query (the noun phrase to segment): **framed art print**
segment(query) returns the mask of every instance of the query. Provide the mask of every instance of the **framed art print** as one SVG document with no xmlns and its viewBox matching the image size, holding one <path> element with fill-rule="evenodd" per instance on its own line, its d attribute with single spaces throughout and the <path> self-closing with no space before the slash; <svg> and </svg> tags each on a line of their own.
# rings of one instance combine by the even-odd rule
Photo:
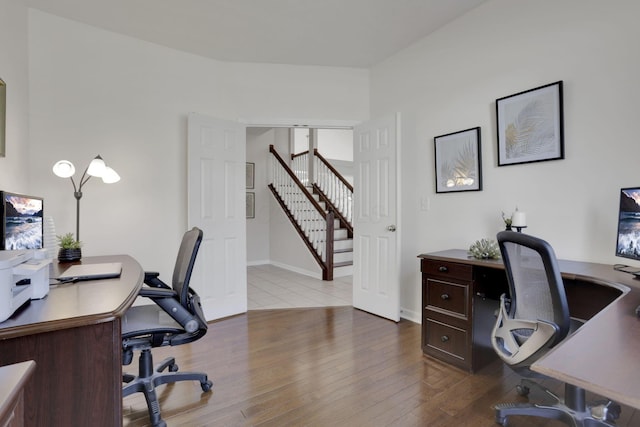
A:
<svg viewBox="0 0 640 427">
<path fill-rule="evenodd" d="M 482 190 L 481 151 L 480 127 L 473 128 L 440 136 L 434 137 L 435 159 L 436 193 L 475 191 Z"/>
<path fill-rule="evenodd" d="M 246 218 L 251 219 L 251 218 L 255 218 L 255 192 L 246 192 Z"/>
<path fill-rule="evenodd" d="M 246 162 L 246 188 L 249 189 L 254 189 L 255 173 L 255 163 Z"/>
<path fill-rule="evenodd" d="M 550 84 L 505 97 L 496 100 L 498 156 L 498 166 L 553 160 L 564 158 L 564 144 L 563 103 L 562 80 Z"/>
</svg>

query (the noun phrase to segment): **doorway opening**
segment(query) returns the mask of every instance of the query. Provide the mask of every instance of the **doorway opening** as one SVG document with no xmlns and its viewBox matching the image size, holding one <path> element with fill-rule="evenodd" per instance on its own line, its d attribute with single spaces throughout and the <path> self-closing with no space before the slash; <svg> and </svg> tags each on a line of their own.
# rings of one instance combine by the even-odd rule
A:
<svg viewBox="0 0 640 427">
<path fill-rule="evenodd" d="M 247 223 L 247 255 L 248 309 L 306 307 L 352 305 L 352 275 L 350 271 L 337 275 L 332 282 L 322 281 L 320 269 L 274 198 L 268 187 L 270 181 L 269 146 L 273 145 L 281 157 L 294 164 L 291 156 L 316 149 L 348 180 L 353 184 L 353 132 L 352 128 L 292 127 L 267 127 L 247 127 L 246 147 L 246 160 L 253 175 L 247 181 L 247 202 L 253 205 L 248 206 Z M 313 174 L 311 170 L 306 180 Z"/>
</svg>

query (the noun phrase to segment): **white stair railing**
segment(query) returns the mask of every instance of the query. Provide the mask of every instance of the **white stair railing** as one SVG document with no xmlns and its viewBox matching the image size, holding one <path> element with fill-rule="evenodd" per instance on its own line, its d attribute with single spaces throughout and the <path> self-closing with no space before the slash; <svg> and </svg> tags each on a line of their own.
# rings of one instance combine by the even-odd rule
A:
<svg viewBox="0 0 640 427">
<path fill-rule="evenodd" d="M 346 221 L 351 225 L 353 224 L 353 187 L 316 149 L 314 152 L 314 182 L 318 187 L 331 202 L 335 208 Z"/>
<path fill-rule="evenodd" d="M 305 241 L 307 245 L 314 253 L 323 270 L 323 279 L 332 281 L 333 269 L 333 247 L 334 217 L 333 212 L 326 212 L 313 197 L 294 173 L 285 163 L 271 145 L 270 149 L 271 155 L 270 159 L 271 179 L 270 188 L 281 204 Z"/>
<path fill-rule="evenodd" d="M 296 176 L 305 187 L 309 187 L 311 184 L 309 181 L 309 153 L 310 152 L 306 151 L 298 154 L 292 155 L 291 168 Z"/>
</svg>

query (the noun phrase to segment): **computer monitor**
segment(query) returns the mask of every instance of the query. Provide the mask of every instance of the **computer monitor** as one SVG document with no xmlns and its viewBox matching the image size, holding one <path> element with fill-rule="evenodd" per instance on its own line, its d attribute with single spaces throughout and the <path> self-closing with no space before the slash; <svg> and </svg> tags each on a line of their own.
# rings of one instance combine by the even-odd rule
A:
<svg viewBox="0 0 640 427">
<path fill-rule="evenodd" d="M 0 194 L 0 216 L 2 223 L 2 234 L 3 238 L 0 241 L 0 249 L 9 250 L 42 249 L 43 245 L 43 199 L 40 197 L 30 196 L 3 191 Z"/>
<path fill-rule="evenodd" d="M 631 258 L 629 259 L 640 260 L 640 187 L 634 187 L 630 188 L 622 188 L 620 192 L 620 199 L 618 219 L 617 241 L 615 254 L 620 257 Z"/>
</svg>

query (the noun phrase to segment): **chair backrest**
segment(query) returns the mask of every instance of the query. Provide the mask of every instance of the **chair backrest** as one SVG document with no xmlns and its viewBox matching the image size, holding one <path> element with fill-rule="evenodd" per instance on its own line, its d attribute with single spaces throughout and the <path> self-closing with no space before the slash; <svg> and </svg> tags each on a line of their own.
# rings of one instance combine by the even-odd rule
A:
<svg viewBox="0 0 640 427">
<path fill-rule="evenodd" d="M 189 285 L 194 265 L 203 236 L 203 231 L 195 227 L 183 234 L 182 241 L 177 256 L 172 278 L 172 286 L 174 290 L 179 296 L 181 305 L 187 307 L 189 303 Z"/>
<path fill-rule="evenodd" d="M 564 286 L 555 253 L 549 243 L 539 238 L 527 234 L 510 231 L 499 232 L 497 237 L 506 271 L 511 294 L 511 307 L 509 313 L 512 318 L 528 320 L 541 320 L 552 323 L 558 327 L 558 332 L 555 343 L 565 338 L 570 329 L 570 322 L 569 311 Z"/>
</svg>

